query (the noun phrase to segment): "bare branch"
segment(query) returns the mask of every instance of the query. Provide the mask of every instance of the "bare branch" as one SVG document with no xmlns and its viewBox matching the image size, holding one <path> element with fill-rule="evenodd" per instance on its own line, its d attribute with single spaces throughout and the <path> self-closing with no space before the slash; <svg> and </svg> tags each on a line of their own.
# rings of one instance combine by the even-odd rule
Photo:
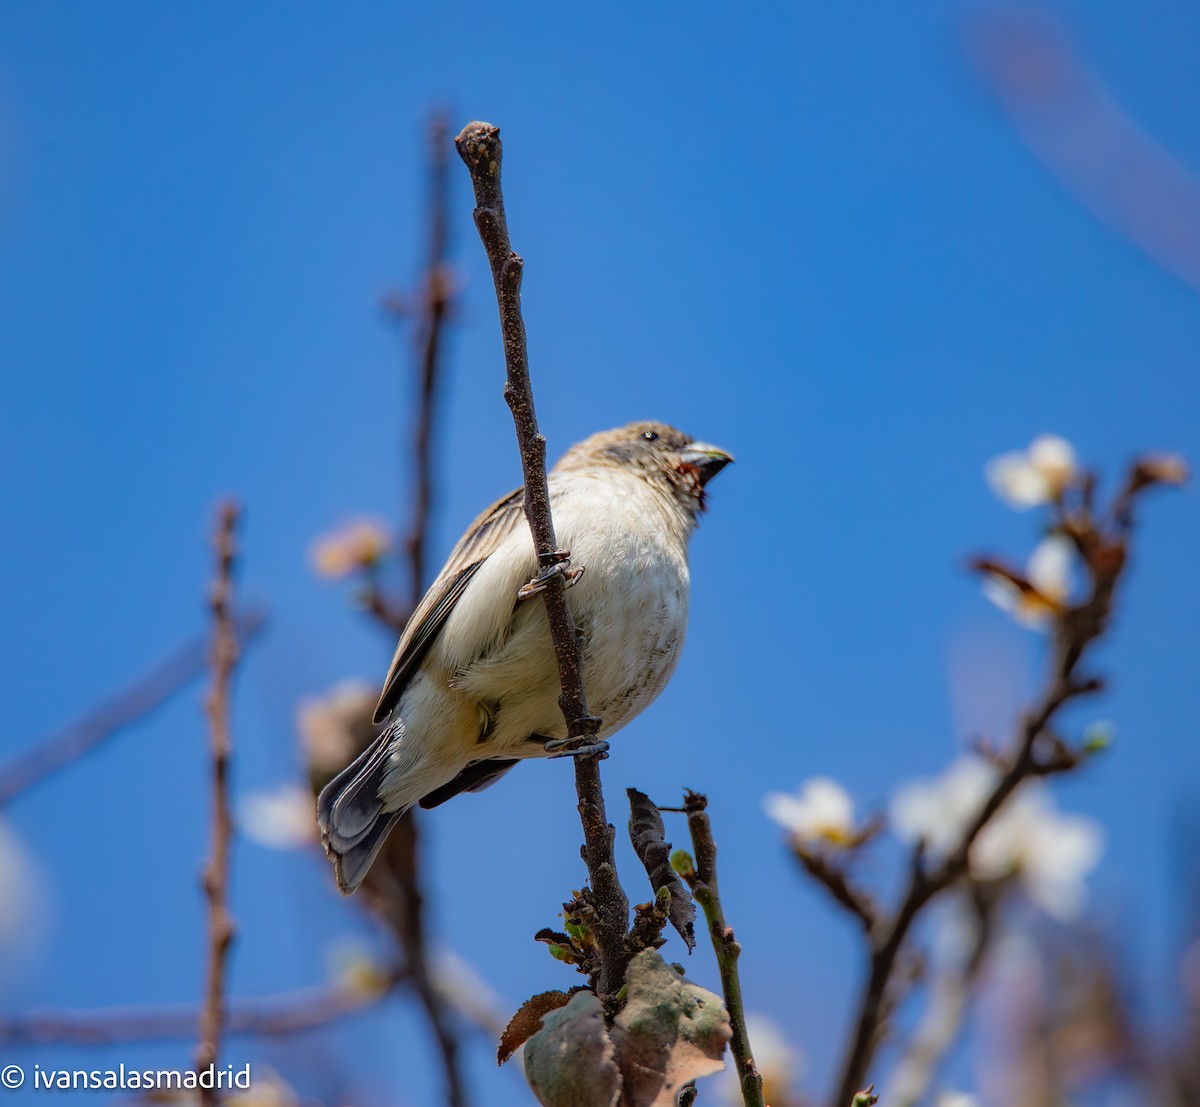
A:
<svg viewBox="0 0 1200 1107">
<path fill-rule="evenodd" d="M 401 605 L 386 596 L 381 589 L 377 580 L 369 576 L 364 582 L 358 595 L 358 602 L 362 609 L 369 614 L 386 630 L 397 636 L 403 633 L 413 608 L 407 605 Z"/>
<path fill-rule="evenodd" d="M 409 567 L 408 601 L 402 606 L 385 599 L 374 576 L 368 576 L 364 604 L 380 623 L 399 634 L 420 602 L 426 582 L 426 548 L 433 503 L 433 472 L 432 443 L 435 439 L 436 403 L 441 372 L 442 334 L 451 303 L 451 284 L 447 260 L 447 213 L 449 124 L 443 114 L 435 112 L 430 119 L 428 138 L 430 181 L 428 225 L 430 236 L 414 345 L 419 375 L 419 396 L 413 444 L 414 493 L 406 547 Z M 385 846 L 385 854 L 368 873 L 366 886 L 373 910 L 387 922 L 405 955 L 410 982 L 431 1026 L 442 1064 L 449 1107 L 466 1107 L 468 1099 L 459 1061 L 459 1039 L 445 1001 L 433 981 L 425 939 L 424 896 L 419 875 L 419 814 L 413 809 L 392 832 Z"/>
<path fill-rule="evenodd" d="M 821 853 L 803 849 L 794 849 L 795 854 L 808 873 L 826 888 L 836 901 L 857 918 L 869 934 L 879 922 L 876 906 L 870 896 L 852 883 L 846 871 Z"/>
<path fill-rule="evenodd" d="M 83 1045 L 124 1042 L 179 1039 L 193 1036 L 200 1013 L 194 1006 L 123 1006 L 84 1012 L 36 1012 L 0 1020 L 0 1041 L 12 1043 L 59 1043 Z M 405 969 L 395 968 L 384 975 L 376 992 L 353 992 L 336 985 L 304 988 L 267 997 L 230 1003 L 225 1031 L 228 1035 L 284 1036 L 322 1027 L 376 1005 L 408 977 Z"/>
<path fill-rule="evenodd" d="M 741 947 L 725 919 L 718 891 L 716 865 L 717 849 L 710 822 L 706 812 L 707 800 L 704 795 L 687 791 L 684 804 L 694 850 L 695 870 L 681 874 L 704 911 L 719 970 L 724 998 L 732 1029 L 730 1046 L 745 1107 L 764 1107 L 763 1081 L 755 1063 L 746 1028 L 745 1009 L 737 967 Z"/>
<path fill-rule="evenodd" d="M 432 444 L 444 325 L 451 308 L 453 285 L 447 261 L 448 240 L 447 221 L 449 124 L 445 115 L 437 111 L 431 118 L 429 128 L 430 187 L 429 250 L 421 297 L 422 315 L 416 334 L 416 348 L 420 372 L 420 400 L 414 440 L 414 504 L 406 546 L 409 557 L 411 610 L 420 601 L 427 580 L 426 549 L 433 496 Z"/>
<path fill-rule="evenodd" d="M 546 571 L 562 561 L 563 553 L 558 550 L 550 508 L 546 468 L 546 443 L 538 428 L 529 373 L 526 339 L 520 300 L 523 260 L 511 249 L 501 189 L 501 145 L 498 127 L 475 121 L 467 125 L 456 139 L 456 146 L 471 175 L 476 201 L 474 218 L 490 264 L 498 302 L 507 373 L 504 395 L 512 413 L 520 450 L 525 492 L 525 508 L 540 566 Z M 584 856 L 599 916 L 597 938 L 601 953 L 601 967 L 595 987 L 602 996 L 614 995 L 622 984 L 628 957 L 625 941 L 629 913 L 628 902 L 618 880 L 613 849 L 615 831 L 607 820 L 599 770 L 600 753 L 574 756 L 579 813 L 585 837 Z M 589 714 L 582 673 L 582 650 L 566 600 L 562 577 L 551 575 L 543 591 L 562 687 L 560 702 L 570 738 L 582 747 L 597 733 L 601 720 Z"/>
<path fill-rule="evenodd" d="M 956 846 L 932 869 L 927 866 L 921 843 L 914 850 L 909 884 L 893 917 L 871 930 L 869 968 L 859 1003 L 854 1032 L 845 1057 L 837 1089 L 830 1102 L 836 1107 L 844 1107 L 864 1081 L 886 1020 L 886 997 L 902 946 L 917 915 L 935 897 L 967 876 L 971 849 L 981 833 L 1016 790 L 1029 778 L 1069 771 L 1081 763 L 1081 757 L 1069 749 L 1053 729 L 1060 709 L 1076 698 L 1095 693 L 1104 686 L 1100 680 L 1080 674 L 1080 664 L 1089 647 L 1106 631 L 1110 618 L 1115 590 L 1128 560 L 1128 544 L 1132 536 L 1134 497 L 1158 481 L 1137 482 L 1136 471 L 1105 517 L 1097 518 L 1092 509 L 1093 480 L 1086 477 L 1079 505 L 1055 504 L 1054 529 L 1071 537 L 1089 573 L 1089 592 L 1081 601 L 1063 610 L 1055 622 L 1052 658 L 1043 692 L 1021 717 L 1011 751 L 993 759 L 1001 772 L 992 790 Z M 1182 481 L 1181 463 L 1174 464 L 1168 484 Z"/>
<path fill-rule="evenodd" d="M 214 624 L 212 655 L 212 686 L 206 702 L 212 755 L 212 852 L 202 880 L 209 904 L 208 960 L 205 995 L 199 1022 L 199 1042 L 196 1054 L 196 1069 L 202 1071 L 216 1065 L 225 1017 L 225 991 L 228 951 L 234 936 L 234 923 L 228 907 L 229 864 L 233 829 L 229 791 L 229 767 L 233 743 L 229 724 L 231 684 L 239 650 L 232 608 L 233 572 L 236 553 L 235 532 L 240 512 L 234 503 L 228 502 L 220 506 L 214 543 L 217 565 L 210 601 Z M 215 1105 L 217 1100 L 213 1089 L 201 1089 L 202 1102 Z"/>
<path fill-rule="evenodd" d="M 425 940 L 424 899 L 420 878 L 419 855 L 419 820 L 410 812 L 392 831 L 385 844 L 383 853 L 368 872 L 363 888 L 371 909 L 389 926 L 405 956 L 408 982 L 425 1012 L 436 1041 L 446 1082 L 447 1102 L 453 1107 L 465 1107 L 468 1100 L 460 1064 L 458 1037 L 444 997 L 438 987 L 429 963 L 429 951 Z"/>
<path fill-rule="evenodd" d="M 32 789 L 126 729 L 148 717 L 199 678 L 207 670 L 209 642 L 207 634 L 187 643 L 124 689 L 90 710 L 82 717 L 62 730 L 47 736 L 0 768 L 0 808 Z M 257 636 L 265 624 L 265 611 L 252 611 L 239 617 L 237 627 L 240 639 L 245 643 Z"/>
</svg>

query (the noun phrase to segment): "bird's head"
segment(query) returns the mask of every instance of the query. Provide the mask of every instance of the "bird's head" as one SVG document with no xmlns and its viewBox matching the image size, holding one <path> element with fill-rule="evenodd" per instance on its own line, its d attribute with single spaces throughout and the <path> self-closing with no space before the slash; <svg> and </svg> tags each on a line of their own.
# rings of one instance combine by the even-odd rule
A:
<svg viewBox="0 0 1200 1107">
<path fill-rule="evenodd" d="M 636 473 L 669 491 L 694 520 L 706 507 L 705 487 L 714 476 L 734 460 L 732 456 L 720 448 L 701 442 L 670 426 L 659 422 L 647 421 L 631 423 L 623 427 L 595 434 L 574 446 L 559 463 L 559 469 L 592 466 L 615 467 Z"/>
</svg>

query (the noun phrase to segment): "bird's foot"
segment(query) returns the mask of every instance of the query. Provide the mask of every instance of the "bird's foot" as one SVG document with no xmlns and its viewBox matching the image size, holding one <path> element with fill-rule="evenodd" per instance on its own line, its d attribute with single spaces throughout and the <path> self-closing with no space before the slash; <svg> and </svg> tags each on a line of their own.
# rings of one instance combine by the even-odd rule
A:
<svg viewBox="0 0 1200 1107">
<path fill-rule="evenodd" d="M 517 597 L 518 601 L 530 598 L 544 591 L 550 581 L 556 577 L 562 577 L 565 589 L 572 587 L 585 572 L 585 567 L 571 568 L 569 564 L 569 551 L 557 551 L 564 558 L 543 568 L 541 572 L 518 590 Z"/>
<path fill-rule="evenodd" d="M 608 755 L 609 743 L 605 740 L 596 739 L 591 733 L 572 737 L 546 740 L 543 747 L 547 754 L 553 758 L 566 757 L 598 756 L 602 759 Z M 601 719 L 589 717 L 584 722 L 599 724 Z"/>
</svg>

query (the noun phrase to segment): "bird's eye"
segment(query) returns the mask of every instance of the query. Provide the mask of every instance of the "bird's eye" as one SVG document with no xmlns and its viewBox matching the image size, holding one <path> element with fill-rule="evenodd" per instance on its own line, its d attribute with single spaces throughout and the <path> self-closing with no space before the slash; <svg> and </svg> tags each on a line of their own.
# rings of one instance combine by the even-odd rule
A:
<svg viewBox="0 0 1200 1107">
<path fill-rule="evenodd" d="M 645 441 L 652 442 L 658 440 L 659 436 L 656 432 L 650 431 L 644 431 L 641 436 Z"/>
</svg>

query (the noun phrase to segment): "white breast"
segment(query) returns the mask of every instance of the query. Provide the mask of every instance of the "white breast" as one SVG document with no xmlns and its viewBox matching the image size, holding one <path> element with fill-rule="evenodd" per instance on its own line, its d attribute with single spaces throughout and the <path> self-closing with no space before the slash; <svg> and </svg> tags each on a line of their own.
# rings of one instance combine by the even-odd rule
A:
<svg viewBox="0 0 1200 1107">
<path fill-rule="evenodd" d="M 677 513 L 639 479 L 597 481 L 574 478 L 579 487 L 563 498 L 557 512 L 560 544 L 572 550 L 572 564 L 586 569 L 583 579 L 568 593 L 573 616 L 585 635 L 585 679 L 591 711 L 604 719 L 603 734 L 611 733 L 648 706 L 666 685 L 677 664 L 687 626 L 689 590 L 686 538 Z M 572 508 L 575 503 L 588 504 L 582 518 Z"/>
<path fill-rule="evenodd" d="M 552 477 L 553 510 L 559 547 L 571 549 L 571 566 L 584 568 L 584 575 L 567 593 L 572 615 L 585 637 L 585 681 L 591 712 L 604 718 L 600 735 L 609 735 L 646 707 L 662 690 L 677 664 L 686 631 L 689 585 L 686 543 L 690 524 L 670 501 L 636 477 L 607 473 L 600 479 L 574 474 Z M 492 752 L 531 756 L 541 753 L 540 745 L 526 741 L 533 734 L 560 738 L 566 731 L 558 701 L 559 681 L 543 604 L 539 597 L 522 601 L 513 617 L 511 598 L 535 569 L 531 540 L 523 528 L 482 566 L 444 630 L 439 658 L 453 663 L 452 685 L 456 692 L 484 705 L 494 722 L 486 742 Z M 480 627 L 486 627 L 487 648 L 480 650 Z"/>
</svg>

